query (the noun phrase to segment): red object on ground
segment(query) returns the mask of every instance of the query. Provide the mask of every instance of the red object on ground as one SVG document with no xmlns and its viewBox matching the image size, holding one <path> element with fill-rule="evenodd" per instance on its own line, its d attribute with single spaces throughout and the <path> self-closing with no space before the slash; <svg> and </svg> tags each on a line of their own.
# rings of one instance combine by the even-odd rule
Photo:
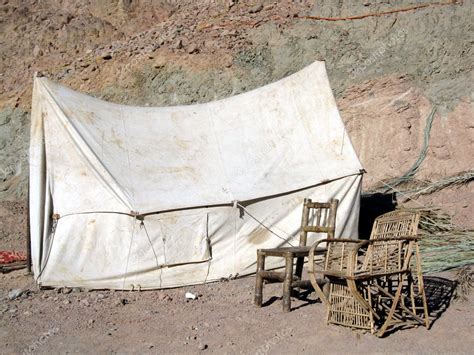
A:
<svg viewBox="0 0 474 355">
<path fill-rule="evenodd" d="M 27 257 L 26 253 L 17 251 L 0 251 L 0 264 L 7 264 L 18 261 L 26 261 Z"/>
</svg>

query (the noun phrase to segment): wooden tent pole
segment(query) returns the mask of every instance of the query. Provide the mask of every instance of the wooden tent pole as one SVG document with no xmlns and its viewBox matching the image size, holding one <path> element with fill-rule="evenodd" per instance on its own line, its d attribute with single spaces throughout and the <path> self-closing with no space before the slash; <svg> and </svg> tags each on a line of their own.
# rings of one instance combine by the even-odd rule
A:
<svg viewBox="0 0 474 355">
<path fill-rule="evenodd" d="M 27 273 L 31 273 L 32 258 L 31 255 L 31 243 L 30 222 L 30 186 L 29 175 L 28 177 L 27 200 L 26 213 L 27 221 L 26 230 L 27 250 Z"/>
</svg>

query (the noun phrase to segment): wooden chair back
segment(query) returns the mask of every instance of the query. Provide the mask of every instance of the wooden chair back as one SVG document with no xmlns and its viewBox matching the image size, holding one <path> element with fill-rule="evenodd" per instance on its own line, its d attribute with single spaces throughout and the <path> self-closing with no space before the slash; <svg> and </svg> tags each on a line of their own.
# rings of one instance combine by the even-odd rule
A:
<svg viewBox="0 0 474 355">
<path fill-rule="evenodd" d="M 413 241 L 393 240 L 395 238 L 416 237 L 418 228 L 419 218 L 419 214 L 406 211 L 393 211 L 382 215 L 376 218 L 372 229 L 369 243 L 364 257 L 363 265 L 352 265 L 355 261 L 351 261 L 350 257 L 353 250 L 359 247 L 360 240 L 337 240 L 327 242 L 327 249 L 324 266 L 324 270 L 341 271 L 345 271 L 349 269 L 354 272 L 360 271 L 389 272 L 409 267 L 408 263 L 413 251 Z M 385 243 L 380 242 L 387 239 L 393 239 Z"/>
<path fill-rule="evenodd" d="M 397 240 L 397 238 L 415 238 L 417 234 L 420 215 L 417 213 L 406 211 L 394 211 L 382 215 L 376 218 L 370 237 L 370 243 L 367 249 L 366 256 L 362 267 L 364 271 L 374 273 L 399 271 L 408 269 L 414 247 L 415 239 L 401 239 Z"/>
<path fill-rule="evenodd" d="M 339 202 L 337 199 L 331 199 L 328 203 L 314 202 L 310 199 L 304 199 L 303 210 L 301 224 L 299 246 L 306 246 L 308 233 L 327 233 L 327 238 L 331 239 L 335 237 L 335 230 L 337 209 Z"/>
<path fill-rule="evenodd" d="M 417 235 L 418 226 L 420 217 L 418 213 L 406 211 L 394 211 L 383 214 L 375 219 L 370 238 L 370 240 L 404 237 L 413 237 Z"/>
</svg>

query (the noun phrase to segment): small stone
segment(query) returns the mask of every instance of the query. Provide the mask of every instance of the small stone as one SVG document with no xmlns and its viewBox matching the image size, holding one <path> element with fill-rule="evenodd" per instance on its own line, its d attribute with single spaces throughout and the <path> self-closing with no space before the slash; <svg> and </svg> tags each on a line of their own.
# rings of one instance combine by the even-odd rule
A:
<svg viewBox="0 0 474 355">
<path fill-rule="evenodd" d="M 91 327 L 95 321 L 94 319 L 89 319 L 87 323 L 89 327 Z"/>
<path fill-rule="evenodd" d="M 231 67 L 233 64 L 233 57 L 230 55 L 226 55 L 223 59 L 224 66 L 227 68 Z"/>
<path fill-rule="evenodd" d="M 175 42 L 173 47 L 176 49 L 182 49 L 183 47 L 183 43 L 181 39 L 179 39 Z"/>
<path fill-rule="evenodd" d="M 41 56 L 43 53 L 41 49 L 38 45 L 35 45 L 34 49 L 33 50 L 33 56 L 36 57 Z"/>
<path fill-rule="evenodd" d="M 190 54 L 197 53 L 198 51 L 197 45 L 193 43 L 193 44 L 190 45 L 187 50 L 188 54 Z"/>
<path fill-rule="evenodd" d="M 97 294 L 96 298 L 97 296 L 97 299 L 104 299 L 105 297 L 105 295 L 101 293 Z"/>
<path fill-rule="evenodd" d="M 203 350 L 207 349 L 208 347 L 208 345 L 206 344 L 201 343 L 198 345 L 198 349 L 202 351 Z"/>
<path fill-rule="evenodd" d="M 102 59 L 107 60 L 113 59 L 112 58 L 112 54 L 110 52 L 106 52 L 108 53 L 104 53 L 102 56 Z"/>
<path fill-rule="evenodd" d="M 12 289 L 8 294 L 8 298 L 9 300 L 13 300 L 21 296 L 23 292 L 21 289 Z"/>
<path fill-rule="evenodd" d="M 161 57 L 158 57 L 154 62 L 153 67 L 156 68 L 161 68 L 165 66 L 166 64 L 166 62 L 165 58 Z"/>
<path fill-rule="evenodd" d="M 260 12 L 263 8 L 263 5 L 262 4 L 258 4 L 249 9 L 249 13 L 256 13 Z"/>
<path fill-rule="evenodd" d="M 72 289 L 67 287 L 65 287 L 61 289 L 61 292 L 64 294 L 68 294 L 72 292 Z"/>
<path fill-rule="evenodd" d="M 71 290 L 75 293 L 79 293 L 82 292 L 82 289 L 79 287 L 75 287 Z"/>
<path fill-rule="evenodd" d="M 80 301 L 81 305 L 86 306 L 84 307 L 89 307 L 90 305 L 89 301 L 88 301 L 85 299 L 84 299 Z"/>
<path fill-rule="evenodd" d="M 70 304 L 70 301 L 68 300 L 64 300 L 63 303 L 65 305 Z"/>
<path fill-rule="evenodd" d="M 172 298 L 167 294 L 160 294 L 158 297 L 159 300 L 164 301 L 172 301 Z"/>
<path fill-rule="evenodd" d="M 116 306 L 123 306 L 129 303 L 130 302 L 126 299 L 118 299 L 115 303 Z"/>
<path fill-rule="evenodd" d="M 30 316 L 32 313 L 30 311 L 26 311 L 22 314 L 26 316 Z"/>
</svg>

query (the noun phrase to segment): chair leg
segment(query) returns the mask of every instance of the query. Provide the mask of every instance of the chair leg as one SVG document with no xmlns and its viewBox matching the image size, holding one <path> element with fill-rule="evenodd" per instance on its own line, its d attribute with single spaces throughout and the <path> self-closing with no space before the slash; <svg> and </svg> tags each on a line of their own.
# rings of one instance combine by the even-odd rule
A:
<svg viewBox="0 0 474 355">
<path fill-rule="evenodd" d="M 426 295 L 424 287 L 423 276 L 421 266 L 421 259 L 419 247 L 418 243 L 416 243 L 416 251 L 415 249 L 416 255 L 416 259 L 417 275 L 419 292 L 422 298 L 425 327 L 428 328 L 430 324 L 429 319 L 429 315 L 427 303 Z"/>
<path fill-rule="evenodd" d="M 286 256 L 285 259 L 285 275 L 283 287 L 283 311 L 286 312 L 290 312 L 291 308 L 291 288 L 293 277 L 293 257 L 291 256 Z"/>
<path fill-rule="evenodd" d="M 304 257 L 299 257 L 301 258 L 297 258 L 296 264 L 295 275 L 299 277 L 300 280 L 302 280 L 302 276 L 304 263 Z M 295 296 L 299 297 L 300 289 L 300 287 L 298 287 L 291 290 L 293 291 Z"/>
<path fill-rule="evenodd" d="M 260 307 L 262 306 L 263 290 L 263 282 L 264 280 L 262 276 L 261 271 L 263 271 L 265 267 L 265 255 L 264 255 L 257 251 L 257 262 L 256 281 L 254 303 L 256 306 Z"/>
<path fill-rule="evenodd" d="M 390 324 L 396 309 L 400 301 L 401 293 L 402 293 L 403 281 L 404 280 L 400 279 L 398 287 L 393 299 L 392 307 L 391 307 L 386 319 L 384 323 L 376 335 L 381 338 L 385 332 Z"/>
<path fill-rule="evenodd" d="M 299 277 L 301 281 L 302 277 L 304 262 L 304 257 L 300 257 L 298 258 L 297 259 L 295 273 L 295 275 Z"/>
</svg>

